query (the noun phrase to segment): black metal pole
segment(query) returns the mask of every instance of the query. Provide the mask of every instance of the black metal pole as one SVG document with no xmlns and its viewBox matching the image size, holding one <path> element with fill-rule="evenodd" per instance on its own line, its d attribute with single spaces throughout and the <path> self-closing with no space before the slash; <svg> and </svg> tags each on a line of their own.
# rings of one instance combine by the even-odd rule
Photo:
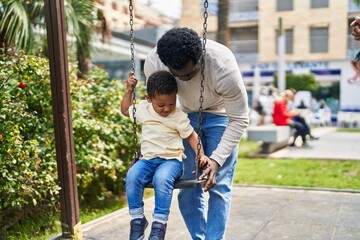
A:
<svg viewBox="0 0 360 240">
<path fill-rule="evenodd" d="M 66 26 L 64 10 L 64 0 L 45 0 L 45 11 L 48 45 L 52 96 L 55 133 L 56 153 L 59 183 L 61 187 L 60 194 L 62 232 L 62 238 L 67 239 L 82 239 L 81 223 L 80 221 L 78 195 L 76 179 L 76 171 L 72 122 L 68 64 L 68 59 L 66 39 Z"/>
</svg>

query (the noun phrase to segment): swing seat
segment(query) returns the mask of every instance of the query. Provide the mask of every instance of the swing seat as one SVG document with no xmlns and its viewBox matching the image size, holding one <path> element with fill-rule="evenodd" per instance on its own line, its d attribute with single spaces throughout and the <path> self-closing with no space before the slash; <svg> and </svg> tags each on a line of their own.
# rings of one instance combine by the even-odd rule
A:
<svg viewBox="0 0 360 240">
<path fill-rule="evenodd" d="M 207 180 L 206 176 L 204 179 L 190 178 L 181 178 L 176 180 L 174 184 L 174 189 L 193 188 L 203 188 L 205 185 Z M 141 154 L 138 150 L 131 162 L 130 167 L 134 165 L 141 157 Z M 151 181 L 145 185 L 145 188 L 154 188 L 154 187 Z M 124 187 L 126 184 L 126 182 L 124 178 L 123 181 Z"/>
<path fill-rule="evenodd" d="M 202 188 L 204 187 L 207 180 L 208 179 L 201 179 L 203 180 L 195 179 L 180 179 L 176 180 L 174 185 L 174 189 L 192 188 Z M 151 181 L 144 186 L 147 188 L 154 188 L 154 187 Z M 125 187 L 126 183 L 125 179 L 124 178 L 123 183 Z"/>
<path fill-rule="evenodd" d="M 207 180 L 208 179 L 200 179 L 202 180 L 196 179 L 180 179 L 176 180 L 174 185 L 174 189 L 192 188 L 202 188 L 204 187 Z M 154 188 L 152 182 L 148 182 L 145 187 L 148 188 Z"/>
</svg>

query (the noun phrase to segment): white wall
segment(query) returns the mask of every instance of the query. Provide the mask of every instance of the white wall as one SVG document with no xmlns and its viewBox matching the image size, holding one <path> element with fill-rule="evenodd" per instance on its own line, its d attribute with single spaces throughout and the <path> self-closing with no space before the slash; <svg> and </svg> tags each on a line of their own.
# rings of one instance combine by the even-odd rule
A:
<svg viewBox="0 0 360 240">
<path fill-rule="evenodd" d="M 347 62 L 344 62 L 342 69 L 341 75 L 340 92 L 340 109 L 343 110 L 345 109 L 360 110 L 360 76 L 358 76 L 357 81 L 354 83 L 350 83 L 348 80 L 353 77 L 354 77 L 356 73 L 355 72 L 350 62 L 351 61 Z"/>
</svg>

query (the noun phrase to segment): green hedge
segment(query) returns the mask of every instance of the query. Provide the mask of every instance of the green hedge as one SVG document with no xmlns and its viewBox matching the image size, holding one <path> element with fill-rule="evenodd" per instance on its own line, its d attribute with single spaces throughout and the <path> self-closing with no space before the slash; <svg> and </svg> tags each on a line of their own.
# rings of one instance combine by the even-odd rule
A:
<svg viewBox="0 0 360 240">
<path fill-rule="evenodd" d="M 26 56 L 23 52 L 15 53 L 2 50 L 0 59 L 0 200 L 0 226 L 7 220 L 6 214 L 28 208 L 49 209 L 59 209 L 59 189 L 57 177 L 57 167 L 55 153 L 55 139 L 53 127 L 51 95 L 49 69 L 47 60 L 38 56 Z M 70 65 L 69 70 L 73 113 L 72 111 L 79 197 L 82 202 L 100 200 L 110 195 L 120 194 L 123 189 L 123 180 L 132 154 L 132 123 L 120 114 L 120 103 L 125 88 L 123 83 L 118 80 L 109 80 L 107 73 L 102 68 L 94 67 L 86 80 L 76 78 L 76 66 Z"/>
<path fill-rule="evenodd" d="M 303 90 L 312 92 L 314 95 L 315 91 L 317 91 L 319 87 L 314 74 L 300 74 L 286 73 L 286 88 L 289 89 L 294 89 L 297 91 Z M 277 72 L 274 77 L 275 77 L 274 82 L 274 86 L 278 86 L 278 77 Z"/>
</svg>

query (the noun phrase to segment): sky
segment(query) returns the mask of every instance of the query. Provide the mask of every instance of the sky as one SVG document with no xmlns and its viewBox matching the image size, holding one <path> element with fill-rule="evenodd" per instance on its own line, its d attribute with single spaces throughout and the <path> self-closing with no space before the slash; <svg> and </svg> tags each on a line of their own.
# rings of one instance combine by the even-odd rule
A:
<svg viewBox="0 0 360 240">
<path fill-rule="evenodd" d="M 151 2 L 153 7 L 156 9 L 161 11 L 166 15 L 173 18 L 180 18 L 181 10 L 181 0 L 139 0 L 139 1 L 144 3 Z"/>
</svg>

